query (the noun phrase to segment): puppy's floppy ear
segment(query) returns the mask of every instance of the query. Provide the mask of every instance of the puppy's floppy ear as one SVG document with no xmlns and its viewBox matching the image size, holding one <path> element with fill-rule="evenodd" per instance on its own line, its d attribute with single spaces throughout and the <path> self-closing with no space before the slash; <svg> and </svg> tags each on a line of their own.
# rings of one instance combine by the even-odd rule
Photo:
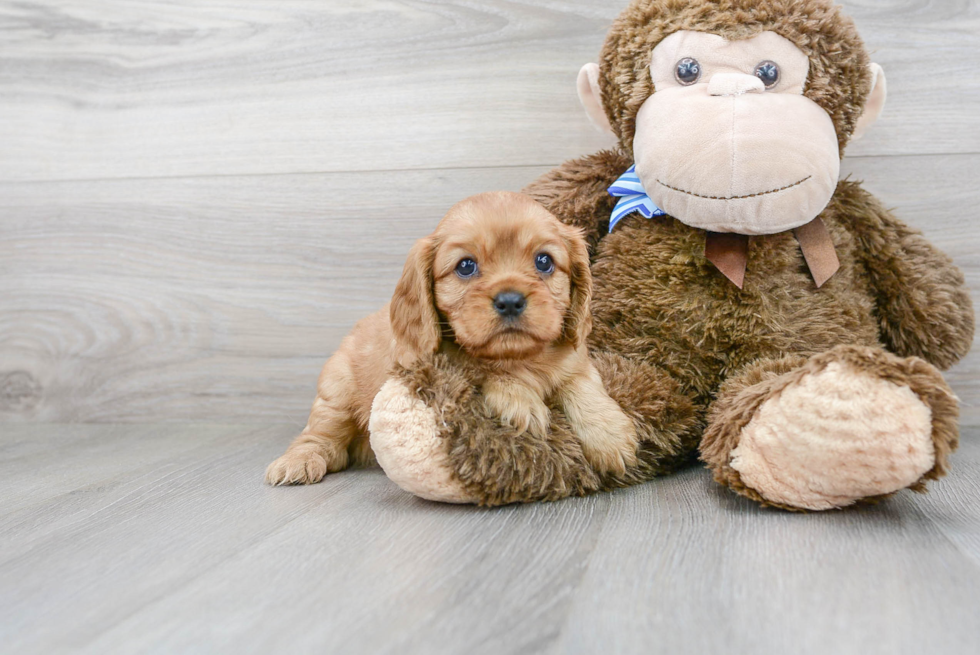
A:
<svg viewBox="0 0 980 655">
<path fill-rule="evenodd" d="M 592 295 L 592 279 L 588 249 L 582 230 L 562 224 L 560 228 L 563 242 L 569 254 L 570 264 L 570 305 L 566 313 L 563 329 L 562 339 L 567 343 L 572 343 L 578 347 L 584 345 L 592 327 L 591 299 Z"/>
<path fill-rule="evenodd" d="M 419 356 L 436 352 L 441 341 L 441 331 L 434 298 L 434 283 L 432 269 L 435 252 L 435 243 L 431 236 L 418 240 L 408 255 L 401 278 L 397 284 L 390 306 L 390 320 L 396 344 L 396 358 L 400 365 L 408 366 Z"/>
</svg>

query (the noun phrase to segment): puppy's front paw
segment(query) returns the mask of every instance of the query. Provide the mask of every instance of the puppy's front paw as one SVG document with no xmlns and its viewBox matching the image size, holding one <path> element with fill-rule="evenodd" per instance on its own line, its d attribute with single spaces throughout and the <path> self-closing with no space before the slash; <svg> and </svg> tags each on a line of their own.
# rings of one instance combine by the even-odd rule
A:
<svg viewBox="0 0 980 655">
<path fill-rule="evenodd" d="M 544 438 L 547 433 L 551 419 L 550 411 L 546 405 L 535 397 L 536 402 L 525 408 L 523 415 L 515 419 L 525 426 L 524 429 L 539 438 Z"/>
<path fill-rule="evenodd" d="M 621 412 L 617 415 L 607 415 L 607 423 L 601 424 L 590 423 L 574 425 L 575 430 L 581 442 L 585 457 L 594 468 L 600 472 L 618 475 L 624 474 L 627 468 L 637 464 L 637 439 L 634 425 L 630 419 Z"/>
<path fill-rule="evenodd" d="M 534 398 L 534 402 L 520 402 L 498 406 L 490 406 L 491 411 L 500 417 L 503 423 L 512 427 L 519 433 L 528 432 L 538 438 L 545 438 L 549 427 L 551 418 L 549 409 L 540 399 Z"/>
<path fill-rule="evenodd" d="M 520 432 L 529 432 L 540 439 L 546 437 L 551 418 L 550 411 L 541 398 L 535 391 L 515 381 L 494 379 L 484 384 L 483 391 L 486 405 L 492 414 L 498 417 L 505 424 Z"/>
<path fill-rule="evenodd" d="M 638 459 L 637 452 L 638 440 L 633 422 L 622 409 L 605 391 L 598 373 L 593 368 L 589 375 L 579 377 L 563 390 L 561 396 L 565 412 L 574 431 L 580 442 L 585 457 L 595 470 L 601 473 L 623 475 L 628 467 L 637 465 Z"/>
<path fill-rule="evenodd" d="M 299 484 L 314 484 L 320 481 L 326 473 L 328 468 L 326 460 L 316 449 L 310 448 L 291 449 L 270 464 L 265 472 L 265 481 L 272 486 Z"/>
</svg>

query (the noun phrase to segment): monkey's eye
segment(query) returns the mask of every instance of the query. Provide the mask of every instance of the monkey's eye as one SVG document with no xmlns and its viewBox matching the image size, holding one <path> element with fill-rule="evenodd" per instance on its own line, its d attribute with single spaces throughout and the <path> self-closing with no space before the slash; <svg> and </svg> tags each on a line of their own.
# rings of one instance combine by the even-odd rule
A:
<svg viewBox="0 0 980 655">
<path fill-rule="evenodd" d="M 754 74 L 762 81 L 766 88 L 772 88 L 779 80 L 779 69 L 776 63 L 767 60 L 760 63 L 755 67 Z"/>
<path fill-rule="evenodd" d="M 477 273 L 478 269 L 476 262 L 471 258 L 465 258 L 459 261 L 455 269 L 456 274 L 461 278 L 469 278 L 473 276 Z"/>
<path fill-rule="evenodd" d="M 549 274 L 553 272 L 555 267 L 552 258 L 546 253 L 538 253 L 535 258 L 535 267 L 540 273 Z"/>
<path fill-rule="evenodd" d="M 679 60 L 675 68 L 675 77 L 681 85 L 691 85 L 698 81 L 701 75 L 701 66 L 697 60 L 689 57 Z"/>
</svg>

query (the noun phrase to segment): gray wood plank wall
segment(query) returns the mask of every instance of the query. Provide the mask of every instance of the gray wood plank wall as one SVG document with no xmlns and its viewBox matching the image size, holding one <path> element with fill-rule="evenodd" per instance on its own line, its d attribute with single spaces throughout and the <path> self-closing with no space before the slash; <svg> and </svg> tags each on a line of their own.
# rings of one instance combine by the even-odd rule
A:
<svg viewBox="0 0 980 655">
<path fill-rule="evenodd" d="M 553 165 L 609 144 L 589 126 L 576 100 L 574 82 L 580 64 L 596 59 L 607 26 L 626 2 L 463 0 L 432 3 L 412 0 L 175 2 L 47 0 L 0 4 L 0 421 L 144 422 L 186 420 L 303 422 L 319 368 L 355 320 L 381 305 L 390 294 L 411 242 L 428 231 L 454 201 L 489 188 L 517 189 Z M 869 0 L 844 3 L 888 77 L 889 99 L 884 115 L 866 138 L 850 147 L 844 168 L 953 255 L 979 290 L 980 122 L 980 7 L 968 0 Z M 973 354 L 950 373 L 969 424 L 980 421 L 980 354 Z"/>
</svg>

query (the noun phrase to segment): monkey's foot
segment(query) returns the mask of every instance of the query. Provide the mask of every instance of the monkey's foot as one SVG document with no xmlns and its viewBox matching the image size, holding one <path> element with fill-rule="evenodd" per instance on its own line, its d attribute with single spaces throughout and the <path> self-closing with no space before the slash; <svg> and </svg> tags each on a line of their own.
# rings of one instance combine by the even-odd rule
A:
<svg viewBox="0 0 980 655">
<path fill-rule="evenodd" d="M 747 370 L 749 386 L 734 384 L 723 387 L 712 413 L 702 447 L 703 457 L 713 468 L 716 480 L 762 503 L 791 509 L 818 510 L 844 507 L 859 501 L 875 499 L 908 488 L 924 492 L 926 480 L 937 478 L 945 472 L 947 454 L 957 446 L 957 402 L 938 370 L 919 358 L 903 359 L 876 348 L 840 347 L 814 357 L 796 369 L 781 373 L 779 362 L 769 362 L 772 371 Z"/>
<path fill-rule="evenodd" d="M 430 407 L 409 388 L 404 381 L 396 377 L 388 380 L 375 397 L 372 407 L 369 429 L 371 446 L 380 465 L 388 477 L 404 490 L 429 500 L 453 503 L 468 503 L 476 502 L 454 475 L 449 461 L 447 440 L 441 435 L 436 409 Z"/>
</svg>

